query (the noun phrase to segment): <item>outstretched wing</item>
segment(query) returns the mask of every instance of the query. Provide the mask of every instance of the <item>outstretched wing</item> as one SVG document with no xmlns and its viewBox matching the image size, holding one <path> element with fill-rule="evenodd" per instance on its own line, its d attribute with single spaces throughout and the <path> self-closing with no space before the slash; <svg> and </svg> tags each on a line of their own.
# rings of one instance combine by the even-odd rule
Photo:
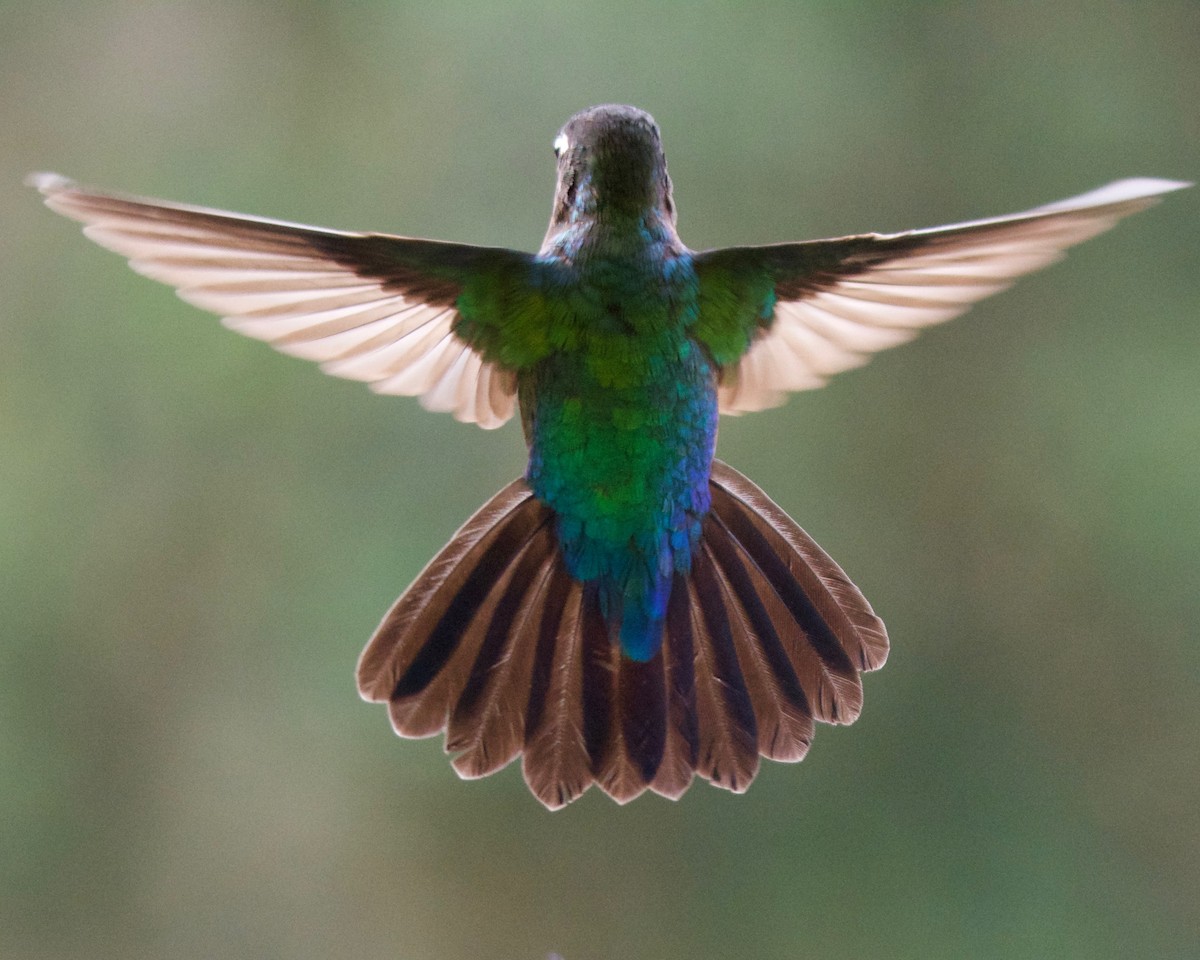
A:
<svg viewBox="0 0 1200 960">
<path fill-rule="evenodd" d="M 1141 177 L 1115 182 L 1092 192 L 1013 215 L 895 234 L 870 234 L 802 243 L 716 249 L 696 254 L 695 265 L 701 288 L 701 312 L 694 332 L 722 367 L 719 397 L 721 412 L 737 414 L 781 404 L 786 391 L 820 387 L 832 374 L 864 364 L 874 352 L 911 340 L 922 328 L 956 317 L 978 301 L 1009 286 L 1016 278 L 1062 258 L 1066 248 L 1105 231 L 1123 217 L 1152 205 L 1160 195 L 1191 184 Z"/>
<path fill-rule="evenodd" d="M 505 319 L 470 316 L 464 330 L 461 299 L 496 306 L 496 297 L 479 296 L 480 288 L 512 289 L 529 273 L 532 256 L 515 251 L 369 233 L 340 232 L 190 206 L 96 192 L 54 174 L 36 174 L 28 181 L 44 194 L 49 208 L 85 224 L 84 233 L 97 243 L 128 257 L 133 270 L 174 286 L 184 300 L 221 315 L 228 328 L 269 343 L 282 352 L 318 361 L 325 373 L 368 382 L 377 393 L 418 396 L 427 409 L 452 412 L 457 419 L 494 429 L 512 417 L 517 382 L 513 368 L 499 363 L 487 336 Z"/>
</svg>

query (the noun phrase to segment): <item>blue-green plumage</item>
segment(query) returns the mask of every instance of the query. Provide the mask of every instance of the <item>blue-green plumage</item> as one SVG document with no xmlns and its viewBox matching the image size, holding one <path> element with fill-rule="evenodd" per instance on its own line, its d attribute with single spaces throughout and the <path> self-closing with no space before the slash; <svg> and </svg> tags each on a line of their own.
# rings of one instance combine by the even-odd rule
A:
<svg viewBox="0 0 1200 960">
<path fill-rule="evenodd" d="M 644 662 L 659 651 L 673 575 L 687 574 L 709 504 L 708 471 L 716 440 L 716 366 L 690 335 L 700 307 L 700 289 L 691 255 L 676 235 L 670 183 L 653 121 L 640 112 L 607 108 L 572 118 L 559 141 L 559 186 L 553 218 L 538 256 L 538 286 L 553 305 L 551 323 L 570 329 L 561 339 L 569 345 L 532 366 L 521 384 L 521 404 L 529 447 L 528 484 L 554 512 L 559 543 L 570 575 L 595 586 L 607 624 L 626 656 Z"/>
<path fill-rule="evenodd" d="M 578 580 L 596 583 L 605 617 L 626 655 L 645 661 L 658 652 L 673 574 L 689 572 L 702 520 L 708 510 L 708 467 L 713 455 L 717 428 L 716 367 L 688 334 L 697 314 L 698 285 L 689 252 L 681 248 L 669 221 L 657 214 L 637 222 L 578 215 L 589 192 L 579 189 L 568 224 L 549 235 L 539 257 L 540 285 L 550 299 L 564 305 L 558 322 L 570 327 L 570 347 L 539 361 L 522 383 L 520 398 L 530 450 L 527 478 L 535 493 L 555 512 L 557 534 L 569 572 Z"/>
</svg>

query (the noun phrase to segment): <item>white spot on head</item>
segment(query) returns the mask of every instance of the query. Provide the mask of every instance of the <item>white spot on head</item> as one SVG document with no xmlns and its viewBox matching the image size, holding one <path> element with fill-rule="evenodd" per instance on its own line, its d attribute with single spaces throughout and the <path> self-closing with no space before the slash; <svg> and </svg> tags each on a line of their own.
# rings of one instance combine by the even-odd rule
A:
<svg viewBox="0 0 1200 960">
<path fill-rule="evenodd" d="M 554 142 L 553 146 L 556 156 L 561 157 L 564 152 L 569 148 L 569 139 L 565 133 L 560 133 Z"/>
</svg>

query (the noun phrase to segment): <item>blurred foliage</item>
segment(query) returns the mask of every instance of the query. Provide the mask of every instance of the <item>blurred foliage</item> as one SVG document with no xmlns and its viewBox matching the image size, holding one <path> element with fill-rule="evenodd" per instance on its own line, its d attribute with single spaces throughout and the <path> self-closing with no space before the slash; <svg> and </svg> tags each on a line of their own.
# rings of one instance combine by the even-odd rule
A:
<svg viewBox="0 0 1200 960">
<path fill-rule="evenodd" d="M 768 765 L 743 798 L 698 785 L 678 804 L 647 797 L 623 809 L 595 794 L 552 816 L 531 800 L 515 767 L 482 783 L 459 783 L 435 742 L 396 742 L 382 709 L 357 703 L 351 675 L 357 651 L 387 606 L 468 513 L 523 466 L 518 429 L 488 434 L 346 383 L 236 337 L 83 239 L 19 184 L 27 170 L 50 168 L 101 186 L 327 225 L 535 248 L 554 185 L 550 140 L 569 113 L 598 101 L 634 102 L 655 114 L 665 134 L 685 239 L 695 247 L 899 229 L 1020 209 L 1132 174 L 1194 179 L 1200 171 L 1200 7 L 1194 1 L 1017 3 L 625 2 L 288 3 L 101 0 L 86 4 L 25 2 L 0 5 L 0 530 L 0 956 L 5 958 L 276 957 L 528 958 L 739 957 L 1195 958 L 1200 938 L 1200 653 L 1200 299 L 1197 194 L 1178 194 L 950 325 L 776 411 L 724 423 L 721 453 L 769 491 L 845 565 L 889 623 L 895 649 L 854 729 L 823 729 L 803 766 Z"/>
</svg>

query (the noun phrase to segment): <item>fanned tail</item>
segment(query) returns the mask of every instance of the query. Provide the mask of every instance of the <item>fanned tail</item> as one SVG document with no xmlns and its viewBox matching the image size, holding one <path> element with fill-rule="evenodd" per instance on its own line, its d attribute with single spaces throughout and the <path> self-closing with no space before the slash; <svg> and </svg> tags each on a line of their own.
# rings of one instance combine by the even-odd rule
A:
<svg viewBox="0 0 1200 960">
<path fill-rule="evenodd" d="M 850 724 L 862 709 L 861 672 L 882 667 L 889 649 L 885 628 L 862 595 L 832 559 L 752 482 L 720 461 L 714 461 L 710 481 L 712 501 L 689 577 L 674 577 L 660 651 L 644 663 L 622 655 L 603 619 L 598 588 L 569 576 L 554 536 L 552 512 L 519 480 L 505 488 L 470 519 L 394 605 L 360 657 L 357 680 L 364 699 L 388 703 L 393 726 L 402 737 L 425 737 L 446 731 L 445 745 L 461 777 L 486 777 L 522 754 L 525 779 L 537 798 L 551 810 L 566 805 L 595 783 L 621 804 L 648 790 L 677 799 L 697 775 L 739 793 L 755 778 L 761 756 L 789 763 L 802 759 L 812 739 L 814 720 Z"/>
</svg>

